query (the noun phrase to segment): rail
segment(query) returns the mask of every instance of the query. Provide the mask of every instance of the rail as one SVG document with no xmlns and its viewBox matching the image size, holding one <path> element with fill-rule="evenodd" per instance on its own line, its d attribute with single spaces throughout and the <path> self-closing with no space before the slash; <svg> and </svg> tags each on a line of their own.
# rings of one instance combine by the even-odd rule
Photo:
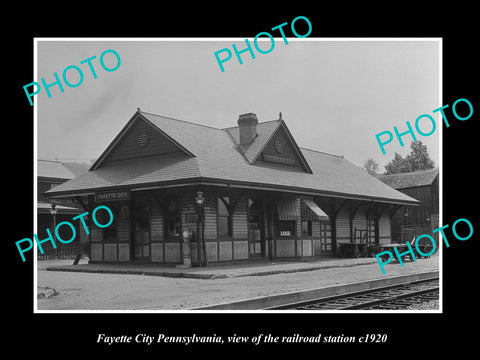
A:
<svg viewBox="0 0 480 360">
<path fill-rule="evenodd" d="M 434 279 L 412 282 L 411 283 L 384 287 L 371 290 L 350 293 L 326 298 L 309 300 L 275 307 L 268 308 L 268 310 L 339 310 L 380 309 L 393 309 L 398 310 L 406 308 L 415 303 L 433 300 L 437 300 L 439 292 L 439 278 Z"/>
</svg>

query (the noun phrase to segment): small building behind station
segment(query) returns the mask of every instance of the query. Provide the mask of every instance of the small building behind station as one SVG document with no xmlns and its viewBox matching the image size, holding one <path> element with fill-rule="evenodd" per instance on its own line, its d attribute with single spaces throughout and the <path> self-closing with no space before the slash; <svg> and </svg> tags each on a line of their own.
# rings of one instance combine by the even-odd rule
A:
<svg viewBox="0 0 480 360">
<path fill-rule="evenodd" d="M 114 215 L 114 222 L 105 229 L 94 226 L 90 218 L 90 262 L 144 262 L 197 265 L 224 262 L 236 262 L 254 258 L 279 259 L 305 259 L 336 255 L 340 244 L 355 241 L 360 231 L 369 242 L 377 244 L 392 242 L 390 227 L 392 217 L 404 205 L 417 205 L 418 201 L 388 186 L 342 157 L 299 147 L 281 115 L 275 120 L 260 122 L 254 113 L 241 114 L 233 127 L 221 129 L 149 113 L 138 109 L 88 171 L 46 192 L 48 198 L 72 198 L 90 212 L 99 205 L 107 205 Z M 102 222 L 100 210 L 96 218 Z"/>
<path fill-rule="evenodd" d="M 423 234 L 431 234 L 433 230 L 439 228 L 439 168 L 434 169 L 405 173 L 381 175 L 377 178 L 394 189 L 403 193 L 419 201 L 417 206 L 406 205 L 392 217 L 391 222 L 392 241 L 399 243 L 404 243 Z M 438 244 L 438 232 L 433 234 Z"/>
<path fill-rule="evenodd" d="M 37 235 L 40 240 L 48 237 L 46 229 L 50 229 L 51 233 L 54 233 L 55 225 L 64 221 L 69 221 L 75 216 L 80 214 L 82 210 L 78 203 L 70 197 L 53 199 L 45 197 L 43 194 L 47 191 L 69 180 L 75 178 L 76 174 L 69 169 L 63 162 L 55 160 L 51 160 L 37 159 Z M 43 245 L 44 254 L 38 253 L 38 258 L 56 258 L 71 257 L 87 248 L 81 244 L 87 244 L 89 240 L 87 235 L 81 226 L 77 226 L 76 230 L 79 235 L 71 244 L 56 249 L 49 243 Z M 65 229 L 59 229 L 60 234 L 69 239 L 69 235 L 63 235 Z"/>
</svg>

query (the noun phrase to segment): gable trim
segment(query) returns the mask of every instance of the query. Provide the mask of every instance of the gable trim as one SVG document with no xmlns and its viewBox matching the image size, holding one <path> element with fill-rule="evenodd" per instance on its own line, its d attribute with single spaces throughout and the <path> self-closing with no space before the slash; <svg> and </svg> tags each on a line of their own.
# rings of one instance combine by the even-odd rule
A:
<svg viewBox="0 0 480 360">
<path fill-rule="evenodd" d="M 267 141 L 263 144 L 261 148 L 254 158 L 252 159 L 251 164 L 255 163 L 260 156 L 262 154 L 266 147 L 274 137 L 281 127 L 284 129 L 287 139 L 290 143 L 295 154 L 298 158 L 301 166 L 307 173 L 314 174 L 294 139 L 291 133 L 282 118 L 279 124 L 275 129 L 270 135 Z"/>
<path fill-rule="evenodd" d="M 250 163 L 251 164 L 255 163 L 260 155 L 262 154 L 265 149 L 267 145 L 271 141 L 278 130 L 281 126 L 283 122 L 283 120 L 281 120 L 278 124 L 277 126 L 272 132 L 268 138 L 262 146 L 258 152 L 255 156 Z"/>
<path fill-rule="evenodd" d="M 192 157 L 196 156 L 188 150 L 171 137 L 142 115 L 140 111 L 137 111 L 118 134 L 94 163 L 89 170 L 90 171 L 97 169 L 105 162 L 117 147 L 120 142 L 129 131 L 132 127 L 135 124 L 139 121 L 142 120 L 156 131 L 160 133 L 163 136 L 169 141 L 176 146 L 188 156 Z"/>
</svg>

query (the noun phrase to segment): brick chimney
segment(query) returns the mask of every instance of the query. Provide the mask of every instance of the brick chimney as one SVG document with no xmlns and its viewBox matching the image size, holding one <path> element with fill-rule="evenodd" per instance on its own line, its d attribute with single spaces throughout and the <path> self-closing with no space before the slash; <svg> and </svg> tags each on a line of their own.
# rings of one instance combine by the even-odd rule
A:
<svg viewBox="0 0 480 360">
<path fill-rule="evenodd" d="M 257 128 L 258 120 L 256 114 L 250 113 L 246 113 L 248 114 L 243 114 L 239 116 L 238 122 L 240 138 L 240 145 L 246 145 L 252 143 L 257 135 Z"/>
</svg>

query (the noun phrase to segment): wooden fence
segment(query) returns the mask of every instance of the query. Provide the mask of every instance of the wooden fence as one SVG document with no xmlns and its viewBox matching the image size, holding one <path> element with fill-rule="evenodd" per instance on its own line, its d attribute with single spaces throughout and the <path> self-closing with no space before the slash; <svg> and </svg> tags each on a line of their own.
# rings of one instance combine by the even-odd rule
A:
<svg viewBox="0 0 480 360">
<path fill-rule="evenodd" d="M 45 243 L 43 247 L 44 252 L 42 255 L 39 249 L 37 249 L 37 260 L 58 259 L 73 259 L 80 253 L 84 256 L 88 256 L 89 243 L 83 242 L 73 242 L 75 243 L 63 244 L 57 244 L 57 249 L 50 246 L 47 247 Z"/>
</svg>

